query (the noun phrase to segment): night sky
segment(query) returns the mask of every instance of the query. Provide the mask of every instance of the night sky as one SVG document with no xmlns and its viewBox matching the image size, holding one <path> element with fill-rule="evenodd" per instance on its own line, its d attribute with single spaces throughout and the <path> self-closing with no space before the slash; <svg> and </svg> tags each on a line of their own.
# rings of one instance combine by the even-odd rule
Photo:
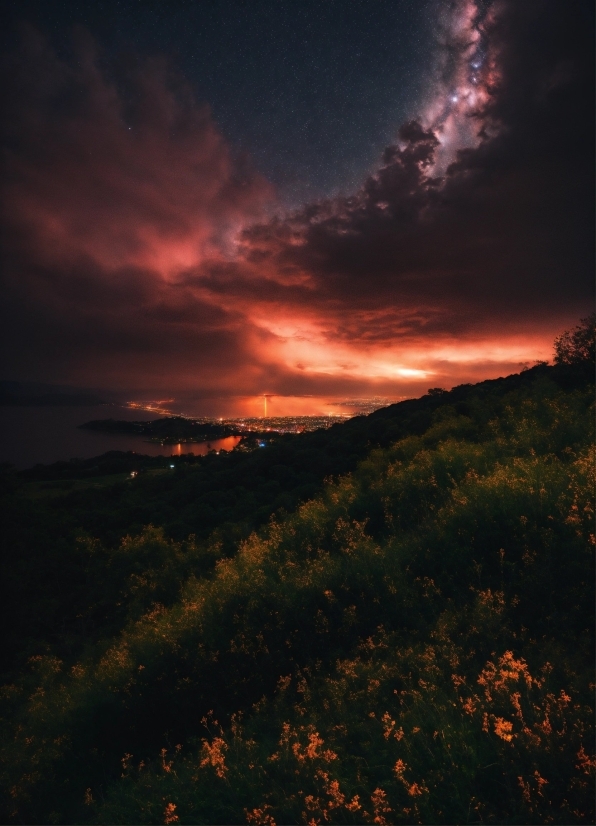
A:
<svg viewBox="0 0 596 826">
<path fill-rule="evenodd" d="M 430 69 L 436 37 L 436 4 L 422 0 L 403 2 L 369 2 L 365 0 L 320 0 L 297 2 L 235 2 L 212 0 L 205 2 L 45 2 L 13 4 L 11 44 L 20 45 L 18 21 L 26 19 L 47 35 L 65 58 L 72 56 L 72 27 L 84 26 L 98 43 L 104 63 L 121 64 L 159 55 L 167 60 L 170 68 L 190 83 L 198 101 L 209 104 L 214 120 L 235 151 L 246 151 L 277 189 L 282 204 L 295 206 L 307 199 L 357 189 L 366 173 L 373 170 L 384 147 L 393 141 L 399 125 L 414 114 L 432 78 Z"/>
<path fill-rule="evenodd" d="M 518 371 L 520 363 L 550 357 L 553 336 L 593 310 L 593 6 L 585 0 L 504 2 L 371 0 L 155 2 L 20 2 L 2 5 L 3 296 L 3 378 L 167 394 L 407 395 Z"/>
</svg>

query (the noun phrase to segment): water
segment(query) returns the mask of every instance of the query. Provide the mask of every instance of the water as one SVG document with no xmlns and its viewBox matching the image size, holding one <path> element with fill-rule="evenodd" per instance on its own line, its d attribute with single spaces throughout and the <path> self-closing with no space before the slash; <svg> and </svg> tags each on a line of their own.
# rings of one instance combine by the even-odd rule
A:
<svg viewBox="0 0 596 826">
<path fill-rule="evenodd" d="M 337 420 L 332 417 L 366 413 L 402 398 L 334 399 L 315 396 L 278 396 L 267 394 L 263 396 L 167 400 L 163 402 L 164 407 L 158 410 L 136 409 L 117 404 L 106 404 L 82 407 L 66 406 L 0 406 L 0 462 L 9 462 L 19 469 L 28 468 L 38 463 L 47 464 L 62 460 L 91 458 L 112 450 L 131 451 L 152 456 L 169 456 L 192 452 L 196 455 L 204 455 L 210 450 L 232 450 L 239 442 L 241 438 L 235 436 L 209 442 L 162 445 L 145 441 L 146 437 L 127 434 L 113 434 L 78 429 L 79 425 L 92 420 L 107 419 L 149 421 L 168 415 L 178 415 L 215 417 L 262 416 L 266 413 L 271 420 L 277 417 L 329 417 L 329 424 Z"/>
<path fill-rule="evenodd" d="M 112 450 L 131 451 L 152 456 L 168 456 L 191 452 L 197 455 L 204 455 L 210 450 L 230 450 L 240 441 L 240 437 L 230 437 L 205 443 L 187 443 L 163 446 L 145 441 L 144 437 L 125 434 L 109 434 L 77 429 L 79 425 L 94 419 L 143 420 L 147 421 L 160 418 L 161 414 L 153 415 L 146 411 L 132 410 L 115 405 L 99 405 L 90 407 L 32 407 L 0 406 L 0 462 L 9 462 L 19 469 L 28 468 L 38 463 L 46 464 L 73 458 L 91 458 Z"/>
</svg>

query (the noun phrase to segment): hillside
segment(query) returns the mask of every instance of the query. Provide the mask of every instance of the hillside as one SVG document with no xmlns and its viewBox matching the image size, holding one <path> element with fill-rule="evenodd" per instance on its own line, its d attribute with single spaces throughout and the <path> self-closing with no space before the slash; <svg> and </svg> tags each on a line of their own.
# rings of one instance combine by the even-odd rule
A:
<svg viewBox="0 0 596 826">
<path fill-rule="evenodd" d="M 588 823 L 593 822 L 593 542 L 593 366 L 586 362 L 535 367 L 515 376 L 430 394 L 319 432 L 281 439 L 258 452 L 181 461 L 173 471 L 150 464 L 135 480 L 100 475 L 84 469 L 40 468 L 5 477 L 3 574 L 5 619 L 12 643 L 4 651 L 2 782 L 6 821 L 69 823 Z"/>
</svg>

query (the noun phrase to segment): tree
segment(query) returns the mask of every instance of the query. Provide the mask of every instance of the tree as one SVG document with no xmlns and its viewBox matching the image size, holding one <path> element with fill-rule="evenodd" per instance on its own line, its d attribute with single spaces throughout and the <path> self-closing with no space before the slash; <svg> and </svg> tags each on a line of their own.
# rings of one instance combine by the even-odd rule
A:
<svg viewBox="0 0 596 826">
<path fill-rule="evenodd" d="M 588 362 L 594 362 L 596 358 L 596 313 L 588 317 L 580 320 L 580 324 L 572 330 L 567 330 L 557 337 L 554 342 L 555 356 L 554 361 L 558 364 L 578 364 Z"/>
</svg>

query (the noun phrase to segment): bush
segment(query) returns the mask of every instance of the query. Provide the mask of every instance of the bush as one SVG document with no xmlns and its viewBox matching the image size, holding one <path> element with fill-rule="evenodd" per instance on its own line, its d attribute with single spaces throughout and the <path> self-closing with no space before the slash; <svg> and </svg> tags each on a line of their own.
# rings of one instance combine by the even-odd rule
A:
<svg viewBox="0 0 596 826">
<path fill-rule="evenodd" d="M 582 320 L 573 330 L 564 332 L 556 338 L 554 343 L 555 353 L 555 363 L 571 365 L 575 364 L 588 363 L 594 364 L 596 357 L 596 313 Z"/>
</svg>

